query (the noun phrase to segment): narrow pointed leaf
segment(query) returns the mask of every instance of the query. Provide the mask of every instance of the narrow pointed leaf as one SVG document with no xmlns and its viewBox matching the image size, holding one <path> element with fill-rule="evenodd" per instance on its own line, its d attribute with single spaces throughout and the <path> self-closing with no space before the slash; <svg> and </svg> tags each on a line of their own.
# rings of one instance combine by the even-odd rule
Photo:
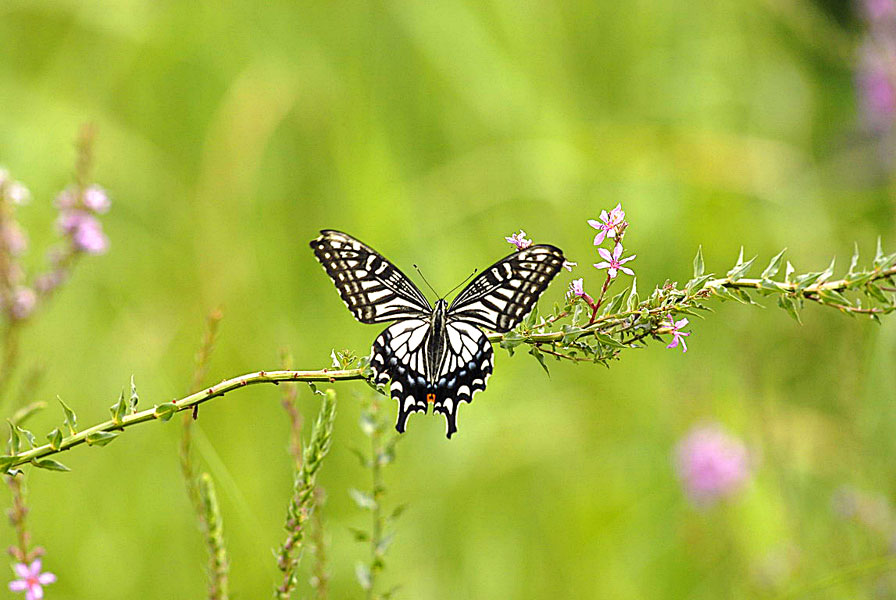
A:
<svg viewBox="0 0 896 600">
<path fill-rule="evenodd" d="M 780 269 L 783 257 L 787 249 L 785 248 L 771 259 L 768 265 L 761 275 L 761 279 L 770 279 L 776 276 Z"/>
</svg>

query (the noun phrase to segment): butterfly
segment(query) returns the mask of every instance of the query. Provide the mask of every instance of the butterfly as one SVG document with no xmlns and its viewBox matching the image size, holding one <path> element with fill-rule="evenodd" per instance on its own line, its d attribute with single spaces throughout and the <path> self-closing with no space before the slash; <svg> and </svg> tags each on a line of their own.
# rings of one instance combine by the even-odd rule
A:
<svg viewBox="0 0 896 600">
<path fill-rule="evenodd" d="M 357 320 L 366 324 L 394 322 L 373 341 L 370 364 L 376 384 L 391 382 L 390 395 L 398 404 L 397 431 L 404 432 L 410 412 L 427 412 L 429 403 L 446 418 L 448 439 L 457 431 L 457 410 L 460 402 L 471 402 L 474 394 L 484 389 L 493 370 L 493 349 L 482 328 L 502 333 L 512 330 L 532 310 L 537 300 L 564 263 L 563 251 L 551 245 L 533 245 L 503 258 L 479 274 L 449 304 L 441 297 L 433 307 L 414 283 L 389 261 L 369 246 L 347 234 L 333 230 L 325 230 L 309 244 L 337 288 L 342 299 Z"/>
</svg>

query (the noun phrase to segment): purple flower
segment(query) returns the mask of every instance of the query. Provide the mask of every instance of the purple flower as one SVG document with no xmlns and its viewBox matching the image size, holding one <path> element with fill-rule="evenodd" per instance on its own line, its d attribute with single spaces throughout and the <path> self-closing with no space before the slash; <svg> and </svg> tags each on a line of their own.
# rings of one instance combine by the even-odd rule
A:
<svg viewBox="0 0 896 600">
<path fill-rule="evenodd" d="M 62 191 L 57 195 L 54 203 L 57 209 L 61 210 L 72 209 L 77 205 L 78 201 L 77 193 L 73 188 L 69 187 Z"/>
<path fill-rule="evenodd" d="M 577 266 L 577 262 L 573 262 L 564 260 L 564 261 L 562 265 L 563 268 L 570 272 L 572 271 L 573 267 Z"/>
<path fill-rule="evenodd" d="M 599 231 L 594 240 L 594 245 L 598 245 L 602 243 L 606 237 L 615 238 L 620 232 L 620 228 L 624 220 L 625 214 L 621 207 L 621 202 L 608 213 L 603 209 L 598 220 L 588 219 L 588 224 Z"/>
<path fill-rule="evenodd" d="M 32 562 L 30 566 L 23 563 L 17 563 L 13 566 L 13 570 L 19 578 L 9 583 L 9 589 L 14 592 L 19 592 L 24 591 L 26 600 L 41 600 L 43 597 L 43 586 L 56 582 L 56 576 L 49 572 L 41 572 L 42 568 L 41 560 L 38 559 Z"/>
<path fill-rule="evenodd" d="M 13 318 L 17 320 L 22 320 L 28 317 L 33 311 L 37 301 L 36 293 L 30 288 L 24 287 L 16 290 L 13 296 L 10 312 Z"/>
<path fill-rule="evenodd" d="M 662 326 L 669 328 L 668 334 L 669 333 L 673 334 L 673 339 L 671 343 L 667 345 L 667 348 L 675 348 L 681 343 L 683 353 L 687 351 L 686 343 L 684 338 L 690 335 L 690 332 L 681 332 L 680 330 L 688 324 L 688 319 L 684 318 L 676 322 L 669 314 L 666 321 L 661 322 Z"/>
<path fill-rule="evenodd" d="M 57 223 L 61 231 L 70 236 L 76 249 L 91 254 L 103 254 L 108 247 L 108 239 L 103 233 L 101 223 L 92 215 L 84 211 L 74 210 L 66 210 L 61 213 Z"/>
<path fill-rule="evenodd" d="M 729 435 L 718 425 L 711 424 L 693 428 L 678 444 L 675 451 L 675 461 L 677 472 L 685 491 L 694 503 L 701 506 L 707 506 L 724 497 L 731 496 L 741 488 L 750 474 L 750 464 L 749 455 L 745 446 L 740 440 Z"/>
<path fill-rule="evenodd" d="M 896 14 L 896 3 L 892 0 L 864 0 L 863 5 L 864 11 L 868 19 L 872 22 L 892 17 Z"/>
<path fill-rule="evenodd" d="M 108 212 L 111 204 L 107 194 L 103 188 L 94 185 L 87 188 L 84 193 L 83 200 L 84 206 L 95 213 L 102 214 Z"/>
<path fill-rule="evenodd" d="M 633 270 L 622 265 L 636 258 L 636 254 L 620 260 L 623 250 L 622 244 L 617 243 L 613 250 L 612 254 L 604 248 L 599 248 L 598 252 L 604 261 L 592 265 L 599 269 L 608 269 L 608 275 L 610 279 L 614 279 L 620 270 L 629 275 L 634 275 Z"/>
<path fill-rule="evenodd" d="M 522 230 L 517 234 L 513 234 L 510 236 L 505 238 L 506 241 L 516 246 L 518 251 L 527 248 L 532 245 L 532 241 L 526 238 L 526 233 Z"/>
</svg>

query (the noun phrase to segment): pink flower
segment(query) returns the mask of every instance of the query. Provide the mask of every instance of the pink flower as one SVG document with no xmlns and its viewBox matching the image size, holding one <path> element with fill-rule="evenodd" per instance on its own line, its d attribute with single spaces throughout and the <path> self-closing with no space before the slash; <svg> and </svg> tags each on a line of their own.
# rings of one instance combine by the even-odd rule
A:
<svg viewBox="0 0 896 600">
<path fill-rule="evenodd" d="M 660 324 L 670 329 L 669 333 L 673 334 L 673 340 L 666 348 L 676 348 L 680 343 L 682 347 L 682 351 L 686 352 L 687 348 L 684 337 L 691 335 L 690 332 L 681 332 L 680 329 L 686 326 L 689 322 L 687 318 L 684 318 L 678 321 L 674 321 L 671 316 L 666 317 L 668 320 Z"/>
<path fill-rule="evenodd" d="M 698 505 L 707 506 L 724 497 L 731 496 L 741 488 L 750 474 L 750 459 L 746 448 L 740 440 L 728 435 L 719 425 L 705 425 L 692 429 L 678 444 L 675 451 L 675 462 L 678 476 L 688 496 Z"/>
<path fill-rule="evenodd" d="M 42 566 L 41 560 L 39 559 L 32 562 L 30 566 L 23 563 L 18 563 L 13 566 L 13 570 L 19 578 L 9 583 L 9 589 L 14 592 L 19 592 L 24 591 L 26 600 L 41 600 L 43 597 L 43 586 L 56 582 L 56 576 L 48 572 L 41 572 Z"/>
<path fill-rule="evenodd" d="M 614 279 L 620 270 L 629 275 L 634 275 L 633 270 L 622 265 L 636 258 L 636 254 L 620 260 L 623 250 L 622 244 L 617 243 L 613 250 L 612 254 L 604 248 L 599 248 L 598 252 L 604 261 L 592 265 L 599 269 L 608 269 L 608 274 L 610 279 Z"/>
<path fill-rule="evenodd" d="M 71 237 L 76 249 L 92 254 L 103 254 L 108 247 L 108 240 L 102 230 L 101 223 L 92 215 L 84 211 L 76 210 L 65 210 L 60 214 L 57 224 L 61 231 Z"/>
<path fill-rule="evenodd" d="M 2 230 L 2 242 L 10 254 L 14 256 L 21 255 L 27 248 L 27 238 L 24 232 L 16 222 L 12 221 L 6 223 Z"/>
<path fill-rule="evenodd" d="M 581 278 L 571 281 L 569 288 L 569 293 L 578 297 L 582 297 L 586 294 L 583 288 L 583 279 Z"/>
<path fill-rule="evenodd" d="M 83 200 L 84 206 L 95 213 L 102 214 L 108 212 L 111 204 L 107 194 L 101 187 L 94 185 L 87 188 L 84 193 Z"/>
<path fill-rule="evenodd" d="M 598 220 L 588 220 L 588 224 L 599 231 L 594 240 L 594 245 L 598 245 L 602 243 L 606 237 L 614 238 L 621 232 L 620 229 L 624 221 L 625 214 L 621 207 L 621 202 L 608 213 L 603 209 Z"/>
<path fill-rule="evenodd" d="M 530 247 L 533 241 L 526 239 L 526 233 L 522 230 L 517 234 L 513 234 L 509 237 L 505 237 L 505 240 L 510 243 L 515 245 L 518 251 Z"/>
</svg>

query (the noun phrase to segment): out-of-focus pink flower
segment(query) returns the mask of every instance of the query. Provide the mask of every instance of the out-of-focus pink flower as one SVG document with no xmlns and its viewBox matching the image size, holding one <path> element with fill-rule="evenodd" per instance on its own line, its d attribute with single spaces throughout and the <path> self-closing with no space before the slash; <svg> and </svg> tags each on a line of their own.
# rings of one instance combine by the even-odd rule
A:
<svg viewBox="0 0 896 600">
<path fill-rule="evenodd" d="M 602 243 L 606 237 L 615 238 L 620 232 L 620 227 L 624 220 L 625 214 L 621 207 L 621 202 L 608 213 L 606 210 L 602 210 L 598 220 L 589 219 L 588 224 L 599 231 L 594 240 L 594 245 L 598 245 Z"/>
<path fill-rule="evenodd" d="M 9 221 L 2 227 L 2 244 L 11 255 L 17 256 L 22 254 L 27 248 L 27 238 L 25 233 L 17 223 L 13 221 Z"/>
<path fill-rule="evenodd" d="M 16 290 L 13 295 L 12 303 L 10 308 L 10 312 L 13 318 L 17 320 L 22 320 L 26 318 L 31 314 L 35 307 L 37 299 L 35 291 L 30 288 L 24 287 Z"/>
<path fill-rule="evenodd" d="M 95 216 L 87 212 L 78 210 L 66 210 L 61 213 L 57 222 L 59 229 L 64 233 L 70 236 L 76 249 L 92 254 L 102 254 L 108 249 L 108 240 L 102 230 L 102 226 Z"/>
<path fill-rule="evenodd" d="M 864 0 L 863 7 L 866 17 L 871 21 L 878 21 L 896 16 L 896 2 L 893 0 Z"/>
<path fill-rule="evenodd" d="M 60 210 L 74 209 L 78 202 L 78 198 L 76 190 L 71 187 L 69 187 L 59 193 L 56 197 L 54 203 L 56 208 Z"/>
<path fill-rule="evenodd" d="M 43 597 L 43 586 L 49 585 L 57 580 L 55 575 L 49 572 L 42 572 L 42 564 L 40 558 L 28 565 L 21 563 L 17 563 L 13 566 L 13 570 L 19 578 L 9 583 L 9 589 L 14 592 L 19 592 L 24 591 L 26 600 L 41 600 Z"/>
<path fill-rule="evenodd" d="M 676 348 L 680 343 L 683 352 L 687 352 L 687 346 L 684 338 L 692 334 L 689 332 L 685 332 L 679 331 L 689 323 L 688 319 L 684 318 L 678 321 L 674 321 L 670 315 L 661 324 L 671 330 L 667 331 L 673 335 L 673 339 L 670 344 L 667 345 L 667 348 Z"/>
<path fill-rule="evenodd" d="M 598 252 L 604 261 L 592 265 L 599 269 L 607 269 L 610 279 L 614 279 L 620 270 L 629 275 L 634 275 L 633 270 L 627 267 L 621 266 L 637 257 L 634 255 L 621 259 L 623 248 L 621 244 L 617 243 L 613 250 L 612 255 L 606 248 L 599 248 Z"/>
<path fill-rule="evenodd" d="M 526 234 L 524 230 L 520 230 L 520 232 L 504 238 L 506 241 L 516 246 L 518 251 L 527 248 L 532 245 L 532 240 L 526 239 Z"/>
<path fill-rule="evenodd" d="M 858 76 L 858 86 L 860 93 L 862 110 L 865 120 L 870 127 L 877 130 L 887 130 L 892 128 L 896 119 L 896 84 L 894 84 L 894 75 L 883 65 L 876 63 L 880 62 L 870 59 L 865 61 Z"/>
<path fill-rule="evenodd" d="M 750 475 L 751 467 L 748 451 L 740 440 L 729 435 L 718 425 L 712 424 L 697 427 L 691 430 L 678 444 L 675 451 L 675 463 L 678 476 L 687 494 L 695 504 L 702 506 L 710 505 L 723 498 L 731 496 L 740 490 Z"/>
<path fill-rule="evenodd" d="M 570 272 L 572 271 L 573 267 L 577 266 L 577 262 L 573 262 L 564 260 L 564 261 L 562 265 L 563 268 Z"/>
<path fill-rule="evenodd" d="M 10 182 L 7 187 L 7 196 L 12 203 L 19 205 L 27 204 L 31 196 L 30 192 L 24 185 L 19 182 Z"/>
<path fill-rule="evenodd" d="M 107 194 L 104 189 L 96 185 L 92 185 L 85 190 L 83 198 L 84 207 L 96 213 L 101 214 L 108 212 L 111 204 Z"/>
</svg>

